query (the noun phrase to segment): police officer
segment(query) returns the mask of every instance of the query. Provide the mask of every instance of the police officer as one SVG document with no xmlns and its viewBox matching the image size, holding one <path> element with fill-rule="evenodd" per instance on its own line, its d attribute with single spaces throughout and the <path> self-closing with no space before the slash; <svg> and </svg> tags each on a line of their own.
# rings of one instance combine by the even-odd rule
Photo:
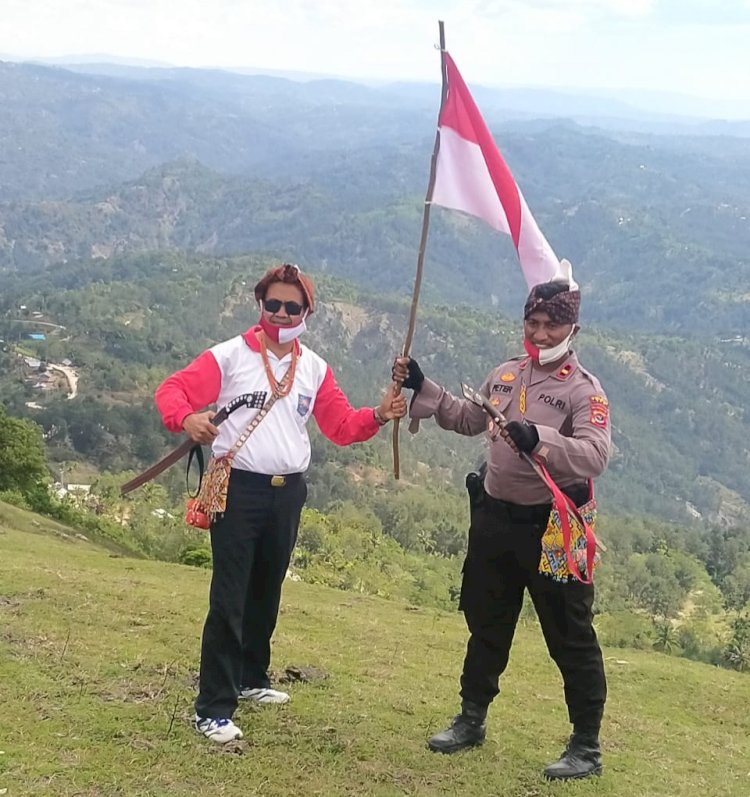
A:
<svg viewBox="0 0 750 797">
<path fill-rule="evenodd" d="M 451 753 L 484 742 L 488 706 L 499 692 L 499 678 L 505 669 L 526 588 L 535 606 L 550 655 L 562 673 L 566 703 L 573 731 L 563 756 L 544 770 L 549 779 L 577 779 L 602 772 L 599 733 L 606 695 L 606 684 L 601 651 L 592 624 L 593 585 L 572 580 L 561 582 L 539 572 L 541 542 L 551 509 L 551 496 L 545 484 L 518 453 L 525 452 L 541 459 L 560 488 L 580 506 L 588 500 L 589 480 L 603 472 L 608 462 L 611 440 L 607 397 L 597 379 L 581 367 L 570 345 L 577 332 L 580 292 L 566 280 L 556 280 L 533 287 L 524 308 L 524 345 L 527 355 L 508 361 L 493 369 L 479 391 L 509 419 L 504 429 L 497 429 L 480 406 L 454 396 L 424 376 L 415 359 L 397 358 L 393 378 L 414 391 L 410 412 L 412 419 L 435 418 L 440 427 L 466 435 L 489 434 L 487 465 L 482 490 L 474 490 L 468 546 L 460 602 L 470 634 L 461 679 L 461 712 L 447 729 L 431 737 L 428 744 L 433 751 Z"/>
</svg>

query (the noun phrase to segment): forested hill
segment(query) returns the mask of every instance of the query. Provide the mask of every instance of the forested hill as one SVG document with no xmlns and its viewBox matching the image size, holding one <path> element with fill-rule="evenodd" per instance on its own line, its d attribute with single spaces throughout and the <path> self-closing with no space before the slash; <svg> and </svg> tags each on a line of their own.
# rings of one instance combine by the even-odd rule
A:
<svg viewBox="0 0 750 797">
<path fill-rule="evenodd" d="M 0 335 L 6 342 L 0 365 L 0 398 L 11 413 L 31 417 L 43 424 L 51 454 L 60 461 L 85 460 L 110 471 L 139 467 L 160 456 L 175 441 L 160 429 L 150 393 L 161 378 L 212 343 L 242 331 L 257 318 L 250 289 L 270 258 L 209 259 L 160 254 L 63 265 L 38 275 L 17 276 L 2 296 Z M 750 502 L 750 422 L 747 417 L 748 349 L 728 344 L 707 345 L 656 335 L 614 333 L 597 326 L 584 329 L 579 348 L 583 362 L 600 377 L 611 398 L 615 450 L 611 465 L 599 488 L 609 511 L 681 520 L 733 524 L 746 517 Z M 367 294 L 355 286 L 316 273 L 321 306 L 310 322 L 309 343 L 328 358 L 354 403 L 372 405 L 389 378 L 391 359 L 400 348 L 406 325 L 407 297 Z M 457 393 L 461 380 L 479 385 L 492 365 L 521 351 L 520 322 L 470 306 L 425 305 L 421 306 L 414 350 L 426 373 Z M 415 438 L 402 434 L 405 480 L 441 489 L 460 488 L 465 473 L 482 455 L 481 443 L 437 430 L 431 423 Z M 312 484 L 321 501 L 357 495 L 350 468 L 372 466 L 386 475 L 390 465 L 389 440 L 383 434 L 373 446 L 339 450 L 317 440 Z M 78 397 L 66 401 L 58 391 L 40 392 L 19 352 L 56 364 L 69 359 L 79 371 Z M 46 341 L 35 342 L 26 339 L 29 329 L 46 329 Z"/>
<path fill-rule="evenodd" d="M 148 394 L 161 377 L 211 342 L 235 333 L 253 319 L 246 286 L 265 264 L 283 259 L 300 263 L 321 278 L 324 308 L 315 318 L 310 340 L 330 357 L 356 401 L 368 402 L 388 377 L 388 362 L 400 347 L 414 267 L 436 110 L 421 87 L 372 88 L 339 81 L 292 82 L 283 79 L 186 70 L 119 70 L 117 77 L 0 62 L 0 273 L 3 308 L 3 399 L 12 410 L 39 418 L 57 459 L 79 458 L 116 470 L 153 460 L 169 442 L 155 420 Z M 479 89 L 476 95 L 535 216 L 558 254 L 570 258 L 583 289 L 583 355 L 613 396 L 616 453 L 602 489 L 617 509 L 671 518 L 706 517 L 731 524 L 750 502 L 747 414 L 750 258 L 750 156 L 745 139 L 617 132 L 557 119 L 506 118 L 493 92 Z M 516 320 L 525 290 L 511 243 L 464 216 L 436 208 L 433 213 L 416 350 L 431 374 L 455 389 L 463 378 L 478 383 L 494 361 L 520 350 Z M 430 431 L 404 445 L 413 472 L 423 463 L 433 484 L 457 484 L 477 455 L 476 445 Z M 34 386 L 18 352 L 56 362 L 69 358 L 81 373 L 76 399 L 62 401 Z M 359 453 L 325 451 L 331 467 Z M 50 332 L 41 344 L 20 339 L 33 330 Z M 373 449 L 387 467 L 387 443 Z M 235 257 L 252 251 L 269 257 Z"/>
<path fill-rule="evenodd" d="M 168 247 L 219 255 L 266 250 L 378 290 L 383 283 L 399 289 L 410 288 L 435 120 L 423 93 L 389 92 L 330 80 L 305 84 L 269 78 L 196 72 L 133 72 L 118 78 L 24 65 L 0 64 L 0 140 L 10 157 L 0 158 L 0 270 L 39 270 L 80 257 L 101 258 Z M 658 136 L 607 131 L 560 120 L 508 120 L 491 100 L 492 92 L 479 92 L 488 121 L 536 217 L 559 256 L 569 257 L 584 288 L 588 319 L 612 327 L 715 338 L 747 335 L 750 226 L 750 153 L 744 139 L 724 137 Z M 464 300 L 514 313 L 523 292 L 511 243 L 456 213 L 435 211 L 428 251 L 430 270 L 424 292 L 435 301 Z"/>
</svg>

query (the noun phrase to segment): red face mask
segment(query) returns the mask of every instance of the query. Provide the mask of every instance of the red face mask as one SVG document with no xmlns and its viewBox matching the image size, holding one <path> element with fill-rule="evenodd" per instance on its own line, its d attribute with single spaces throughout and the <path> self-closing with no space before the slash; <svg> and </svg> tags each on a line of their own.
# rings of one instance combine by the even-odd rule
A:
<svg viewBox="0 0 750 797">
<path fill-rule="evenodd" d="M 269 339 L 277 343 L 285 344 L 293 341 L 306 331 L 306 325 L 305 321 L 307 310 L 302 315 L 299 323 L 293 326 L 280 326 L 272 324 L 261 311 L 259 323 L 263 331 Z"/>
<path fill-rule="evenodd" d="M 524 338 L 523 344 L 526 352 L 531 358 L 535 362 L 539 363 L 539 357 L 540 351 L 539 347 L 535 346 L 528 338 Z"/>
<path fill-rule="evenodd" d="M 543 365 L 554 362 L 566 356 L 570 348 L 570 344 L 576 330 L 575 326 L 570 334 L 556 346 L 551 348 L 541 349 L 533 344 L 528 338 L 524 338 L 523 344 L 526 352 L 534 362 Z"/>
</svg>

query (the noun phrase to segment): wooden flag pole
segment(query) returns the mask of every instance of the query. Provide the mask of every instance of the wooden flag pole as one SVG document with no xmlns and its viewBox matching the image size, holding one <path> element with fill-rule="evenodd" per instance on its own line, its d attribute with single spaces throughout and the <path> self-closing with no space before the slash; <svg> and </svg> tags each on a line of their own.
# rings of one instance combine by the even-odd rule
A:
<svg viewBox="0 0 750 797">
<path fill-rule="evenodd" d="M 443 21 L 439 21 L 439 36 L 441 59 L 441 70 L 442 84 L 440 108 L 438 116 L 438 124 L 431 161 L 429 179 L 424 204 L 423 217 L 415 280 L 407 332 L 401 356 L 409 357 L 415 329 L 417 309 L 422 280 L 424 259 L 429 228 L 430 211 L 436 176 L 437 157 L 439 152 L 440 142 L 439 120 L 445 103 L 448 90 L 445 63 L 445 37 Z M 394 476 L 397 481 L 400 477 L 399 438 L 400 419 L 395 419 L 393 425 L 393 446 Z M 397 387 L 397 393 L 400 392 L 400 383 Z"/>
</svg>

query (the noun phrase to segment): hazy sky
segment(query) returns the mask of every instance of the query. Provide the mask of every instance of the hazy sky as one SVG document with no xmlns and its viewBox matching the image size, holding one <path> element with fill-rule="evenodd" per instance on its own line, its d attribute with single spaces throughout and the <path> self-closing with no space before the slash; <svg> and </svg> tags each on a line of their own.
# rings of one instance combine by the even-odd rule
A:
<svg viewBox="0 0 750 797">
<path fill-rule="evenodd" d="M 448 47 L 467 81 L 489 85 L 526 85 L 574 88 L 628 88 L 664 90 L 711 98 L 733 108 L 736 116 L 750 117 L 750 0 L 368 0 L 61 0 L 0 0 L 0 54 L 18 57 L 41 57 L 101 53 L 187 66 L 250 67 L 334 74 L 349 77 L 438 81 L 437 18 L 445 19 Z"/>
</svg>

